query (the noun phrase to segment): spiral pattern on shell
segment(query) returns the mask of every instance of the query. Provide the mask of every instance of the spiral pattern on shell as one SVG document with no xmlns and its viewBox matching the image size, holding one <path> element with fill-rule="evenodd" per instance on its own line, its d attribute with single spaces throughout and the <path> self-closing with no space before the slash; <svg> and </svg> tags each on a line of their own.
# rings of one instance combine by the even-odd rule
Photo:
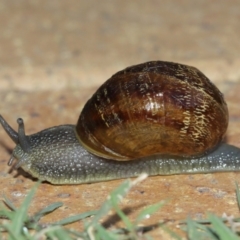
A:
<svg viewBox="0 0 240 240">
<path fill-rule="evenodd" d="M 211 150 L 221 142 L 228 125 L 228 110 L 222 94 L 212 82 L 201 72 L 196 68 L 176 63 L 159 61 L 153 61 L 129 67 L 116 73 L 101 86 L 88 101 L 80 114 L 76 128 L 79 140 L 87 150 L 99 156 L 110 159 L 123 160 L 129 160 L 157 154 L 191 157 L 201 155 Z"/>
</svg>

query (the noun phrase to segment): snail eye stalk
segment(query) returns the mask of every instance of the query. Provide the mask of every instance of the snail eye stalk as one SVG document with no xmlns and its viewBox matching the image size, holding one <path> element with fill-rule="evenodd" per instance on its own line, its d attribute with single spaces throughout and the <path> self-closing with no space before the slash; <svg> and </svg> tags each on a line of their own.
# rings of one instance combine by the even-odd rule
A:
<svg viewBox="0 0 240 240">
<path fill-rule="evenodd" d="M 31 146 L 27 137 L 25 134 L 24 122 L 22 118 L 18 118 L 17 121 L 18 125 L 19 123 L 18 133 L 18 137 L 19 143 L 24 152 L 29 152 L 31 147 Z"/>
<path fill-rule="evenodd" d="M 0 122 L 2 126 L 10 138 L 17 144 L 19 143 L 18 137 L 18 133 L 6 122 L 4 118 L 0 115 Z"/>
</svg>

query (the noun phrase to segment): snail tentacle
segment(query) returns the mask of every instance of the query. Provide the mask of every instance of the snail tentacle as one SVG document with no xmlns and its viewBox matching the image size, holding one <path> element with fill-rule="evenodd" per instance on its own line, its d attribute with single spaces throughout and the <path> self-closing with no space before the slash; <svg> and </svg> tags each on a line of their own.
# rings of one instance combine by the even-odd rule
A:
<svg viewBox="0 0 240 240">
<path fill-rule="evenodd" d="M 2 116 L 1 114 L 0 116 L 0 122 L 5 131 L 12 140 L 17 144 L 18 142 L 18 134 L 5 120 Z"/>
<path fill-rule="evenodd" d="M 22 118 L 18 118 L 17 121 L 18 125 L 19 123 L 18 131 L 18 135 L 19 143 L 24 152 L 29 152 L 31 148 L 31 146 L 27 136 L 25 134 L 24 122 Z"/>
<path fill-rule="evenodd" d="M 17 120 L 18 125 L 19 123 L 18 132 L 16 132 L 6 121 L 0 114 L 0 122 L 6 132 L 10 137 L 17 145 L 13 151 L 13 152 L 8 162 L 8 165 L 11 166 L 14 160 L 15 159 L 19 160 L 18 161 L 16 165 L 13 167 L 17 168 L 21 167 L 27 160 L 27 153 L 29 153 L 31 149 L 31 144 L 29 140 L 29 137 L 25 135 L 25 132 L 23 119 L 19 118 Z"/>
</svg>

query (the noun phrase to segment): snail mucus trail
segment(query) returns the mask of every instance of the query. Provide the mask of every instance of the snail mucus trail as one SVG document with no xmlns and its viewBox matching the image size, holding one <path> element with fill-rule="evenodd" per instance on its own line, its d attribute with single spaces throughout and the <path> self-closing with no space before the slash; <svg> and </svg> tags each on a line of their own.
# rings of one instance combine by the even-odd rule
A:
<svg viewBox="0 0 240 240">
<path fill-rule="evenodd" d="M 196 68 L 176 63 L 160 61 L 152 61 L 129 67 L 116 73 L 101 86 L 86 103 L 79 117 L 77 125 L 63 125 L 50 128 L 31 135 L 25 135 L 24 122 L 20 117 L 17 121 L 18 125 L 17 133 L 0 115 L 0 122 L 7 133 L 16 144 L 9 162 L 10 166 L 16 158 L 15 168 L 21 167 L 33 176 L 41 180 L 45 180 L 53 184 L 75 184 L 104 181 L 137 176 L 143 172 L 152 175 L 163 175 L 193 173 L 202 173 L 226 171 L 238 171 L 240 167 L 240 149 L 221 142 L 227 129 L 228 121 L 228 110 L 222 94 L 210 80 Z"/>
</svg>

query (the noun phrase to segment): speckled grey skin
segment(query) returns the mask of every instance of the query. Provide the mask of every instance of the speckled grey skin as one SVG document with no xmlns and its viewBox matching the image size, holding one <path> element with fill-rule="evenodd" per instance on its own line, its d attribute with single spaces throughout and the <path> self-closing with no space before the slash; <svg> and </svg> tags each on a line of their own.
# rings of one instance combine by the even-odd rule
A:
<svg viewBox="0 0 240 240">
<path fill-rule="evenodd" d="M 50 128 L 29 136 L 25 136 L 23 121 L 18 119 L 19 127 L 18 133 L 13 130 L 0 115 L 0 122 L 9 135 L 17 144 L 13 151 L 12 157 L 10 160 L 10 166 L 13 161 L 13 157 L 17 159 L 16 167 L 20 167 L 33 176 L 41 180 L 45 180 L 53 184 L 76 184 L 105 181 L 115 179 L 131 177 L 137 176 L 142 173 L 146 173 L 150 175 L 164 175 L 194 173 L 202 173 L 228 171 L 240 171 L 240 149 L 230 145 L 222 143 L 214 151 L 203 156 L 187 159 L 165 156 L 154 156 L 126 162 L 122 162 L 100 158 L 93 155 L 84 149 L 78 142 L 75 132 L 75 126 L 71 125 L 64 125 Z M 19 140 L 19 135 L 24 135 L 24 140 Z"/>
</svg>

